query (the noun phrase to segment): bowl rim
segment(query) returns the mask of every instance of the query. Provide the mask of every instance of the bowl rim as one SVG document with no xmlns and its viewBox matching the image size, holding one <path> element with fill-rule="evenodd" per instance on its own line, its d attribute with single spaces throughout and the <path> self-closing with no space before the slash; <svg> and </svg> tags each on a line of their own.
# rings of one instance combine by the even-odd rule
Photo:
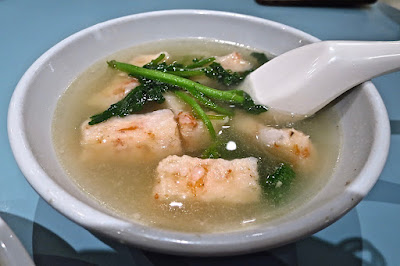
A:
<svg viewBox="0 0 400 266">
<path fill-rule="evenodd" d="M 358 176 L 363 176 L 362 180 L 356 179 L 349 186 L 344 195 L 313 211 L 308 215 L 299 216 L 297 226 L 287 222 L 272 230 L 251 229 L 224 233 L 211 234 L 186 233 L 148 227 L 144 225 L 130 223 L 102 212 L 82 202 L 67 192 L 48 176 L 35 157 L 30 147 L 28 139 L 25 133 L 23 114 L 26 93 L 40 66 L 49 58 L 71 42 L 95 30 L 134 19 L 149 18 L 156 16 L 185 15 L 189 14 L 239 18 L 256 22 L 261 22 L 302 37 L 313 42 L 320 41 L 315 37 L 302 31 L 280 23 L 257 17 L 235 13 L 209 10 L 181 9 L 175 10 L 155 11 L 130 15 L 102 22 L 75 33 L 55 45 L 38 58 L 29 68 L 18 83 L 10 101 L 7 120 L 8 135 L 11 148 L 17 163 L 25 177 L 38 194 L 52 206 L 68 218 L 82 226 L 126 243 L 132 244 L 147 249 L 174 254 L 197 255 L 217 255 L 240 254 L 278 246 L 294 241 L 316 232 L 332 223 L 341 217 L 357 204 L 369 191 L 376 182 L 384 166 L 388 154 L 390 142 L 390 127 L 388 115 L 382 99 L 374 85 L 370 81 L 362 84 L 362 88 L 373 102 L 373 110 L 377 117 L 376 126 L 381 130 L 376 130 L 372 147 L 367 161 L 374 164 L 365 164 Z M 357 187 L 357 196 L 349 195 L 349 190 Z M 66 201 L 75 206 L 72 210 L 62 202 Z M 53 195 L 56 195 L 63 200 L 52 200 Z M 326 221 L 327 216 L 335 218 Z M 305 223 L 309 226 L 298 228 Z M 88 219 L 88 217 L 96 217 L 96 219 Z M 41 185 L 45 182 L 46 186 Z"/>
</svg>

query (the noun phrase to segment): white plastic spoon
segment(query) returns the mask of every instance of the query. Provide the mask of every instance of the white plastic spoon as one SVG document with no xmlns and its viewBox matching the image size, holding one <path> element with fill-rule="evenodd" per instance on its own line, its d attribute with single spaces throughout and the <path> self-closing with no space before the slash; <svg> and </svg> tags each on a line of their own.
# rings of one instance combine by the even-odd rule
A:
<svg viewBox="0 0 400 266">
<path fill-rule="evenodd" d="M 374 77 L 395 71 L 400 70 L 400 42 L 332 41 L 325 41 L 303 46 L 278 56 L 265 64 L 250 74 L 242 85 L 242 89 L 249 93 L 256 103 L 266 105 L 274 110 L 304 116 L 312 115 L 343 93 L 357 85 Z"/>
</svg>

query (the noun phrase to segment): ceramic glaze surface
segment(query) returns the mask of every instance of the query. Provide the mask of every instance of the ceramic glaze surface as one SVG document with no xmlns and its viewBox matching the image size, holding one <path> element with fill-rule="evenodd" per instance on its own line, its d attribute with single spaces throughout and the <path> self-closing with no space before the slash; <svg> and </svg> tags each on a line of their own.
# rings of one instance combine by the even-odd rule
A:
<svg viewBox="0 0 400 266">
<path fill-rule="evenodd" d="M 312 44 L 292 50 L 272 60 L 248 76 L 243 87 L 258 103 L 266 105 L 273 109 L 300 116 L 310 116 L 314 114 L 333 100 L 355 86 L 372 78 L 395 71 L 400 70 L 400 42 L 368 42 L 346 41 L 326 41 Z"/>
</svg>

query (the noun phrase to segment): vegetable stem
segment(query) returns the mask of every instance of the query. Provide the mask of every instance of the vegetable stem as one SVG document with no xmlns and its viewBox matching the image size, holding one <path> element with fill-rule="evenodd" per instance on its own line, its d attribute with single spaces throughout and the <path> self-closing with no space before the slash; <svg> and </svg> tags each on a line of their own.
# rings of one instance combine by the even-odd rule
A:
<svg viewBox="0 0 400 266">
<path fill-rule="evenodd" d="M 171 74 L 182 77 L 190 77 L 203 75 L 205 73 L 201 70 L 191 70 L 179 69 L 174 71 L 170 71 L 164 72 L 170 74 Z"/>
<path fill-rule="evenodd" d="M 195 99 L 186 93 L 182 91 L 174 91 L 175 94 L 184 101 L 191 106 L 193 111 L 203 122 L 206 126 L 208 130 L 213 141 L 217 140 L 216 139 L 216 133 L 211 121 L 207 115 L 201 107 L 196 101 Z"/>
<path fill-rule="evenodd" d="M 208 118 L 211 120 L 223 120 L 228 117 L 224 115 L 208 115 Z"/>
<path fill-rule="evenodd" d="M 163 53 L 161 53 L 158 57 L 150 62 L 151 64 L 155 65 L 162 61 L 165 57 L 165 54 Z"/>
<path fill-rule="evenodd" d="M 221 114 L 223 114 L 229 116 L 233 116 L 233 111 L 227 109 L 220 106 L 219 106 L 211 100 L 203 95 L 202 93 L 197 91 L 197 90 L 190 88 L 188 88 L 187 91 L 201 103 L 205 106 L 212 110 L 213 110 Z"/>
</svg>

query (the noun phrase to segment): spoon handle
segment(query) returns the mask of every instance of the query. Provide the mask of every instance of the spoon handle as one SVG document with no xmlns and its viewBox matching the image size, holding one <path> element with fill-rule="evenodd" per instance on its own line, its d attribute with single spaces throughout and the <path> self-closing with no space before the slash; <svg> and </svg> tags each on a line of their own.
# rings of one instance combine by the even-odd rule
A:
<svg viewBox="0 0 400 266">
<path fill-rule="evenodd" d="M 346 70 L 351 72 L 351 73 L 360 83 L 364 81 L 381 75 L 400 70 L 400 41 L 393 41 L 389 42 L 379 41 L 370 42 L 346 41 L 332 41 L 330 45 L 334 51 L 332 51 L 335 56 L 331 59 L 343 61 L 343 66 L 347 66 Z"/>
</svg>

